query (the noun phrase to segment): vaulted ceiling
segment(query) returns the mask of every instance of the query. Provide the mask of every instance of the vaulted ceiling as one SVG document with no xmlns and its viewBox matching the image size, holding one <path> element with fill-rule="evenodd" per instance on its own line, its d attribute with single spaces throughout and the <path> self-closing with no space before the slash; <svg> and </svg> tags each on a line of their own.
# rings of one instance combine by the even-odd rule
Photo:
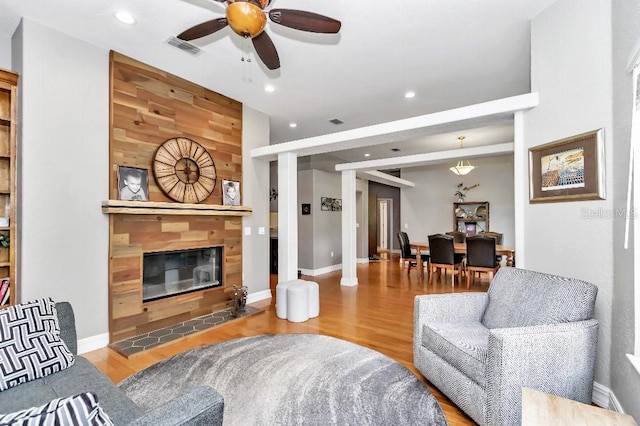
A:
<svg viewBox="0 0 640 426">
<path fill-rule="evenodd" d="M 227 3 L 210 0 L 0 0 L 0 39 L 10 39 L 22 16 L 103 48 L 117 51 L 221 93 L 270 116 L 271 144 L 300 139 L 425 114 L 529 92 L 530 20 L 556 0 L 411 0 L 377 1 L 275 0 L 266 8 L 299 9 L 326 15 L 343 22 L 339 34 L 312 34 L 268 22 L 266 29 L 279 53 L 281 69 L 270 71 L 255 56 L 251 43 L 227 28 L 192 42 L 202 51 L 195 56 L 168 44 L 169 38 L 198 23 L 224 16 Z M 507 121 L 479 129 L 458 129 L 418 140 L 397 142 L 390 146 L 381 145 L 370 150 L 370 158 L 458 148 L 457 134 L 463 131 L 466 136 L 465 147 L 512 141 L 511 123 Z M 129 27 L 113 19 L 116 10 L 128 10 L 137 22 Z M 364 150 L 333 153 L 348 162 L 362 159 Z M 415 91 L 415 98 L 405 99 L 406 91 Z M 263 89 L 271 84 L 276 90 L 270 93 Z M 401 147 L 400 153 L 389 152 L 391 147 Z M 344 122 L 338 125 L 328 121 L 335 118 Z M 298 127 L 288 127 L 293 121 Z"/>
</svg>

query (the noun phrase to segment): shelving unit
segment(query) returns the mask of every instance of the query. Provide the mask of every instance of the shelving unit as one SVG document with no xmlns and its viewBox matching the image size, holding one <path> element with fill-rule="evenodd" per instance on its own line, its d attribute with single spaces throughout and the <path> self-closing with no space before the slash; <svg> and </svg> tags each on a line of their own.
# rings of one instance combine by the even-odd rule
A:
<svg viewBox="0 0 640 426">
<path fill-rule="evenodd" d="M 16 233 L 17 229 L 16 222 L 16 165 L 17 97 L 18 75 L 11 72 L 0 69 L 0 234 L 8 236 L 10 244 L 8 248 L 0 247 L 0 307 L 15 304 L 16 300 L 18 285 L 16 278 L 16 248 L 17 242 Z M 9 300 L 3 300 L 3 279 L 9 278 Z"/>
<path fill-rule="evenodd" d="M 490 213 L 488 201 L 475 201 L 471 202 L 453 202 L 453 230 L 456 231 L 463 232 L 468 235 L 490 230 L 489 225 Z"/>
</svg>

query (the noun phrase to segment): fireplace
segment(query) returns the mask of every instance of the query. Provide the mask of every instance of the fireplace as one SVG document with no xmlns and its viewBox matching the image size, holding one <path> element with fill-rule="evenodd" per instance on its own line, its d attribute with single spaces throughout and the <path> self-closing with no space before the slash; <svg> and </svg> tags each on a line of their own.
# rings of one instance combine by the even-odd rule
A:
<svg viewBox="0 0 640 426">
<path fill-rule="evenodd" d="M 143 253 L 143 302 L 147 302 L 204 289 L 222 286 L 222 246 L 172 251 Z"/>
</svg>

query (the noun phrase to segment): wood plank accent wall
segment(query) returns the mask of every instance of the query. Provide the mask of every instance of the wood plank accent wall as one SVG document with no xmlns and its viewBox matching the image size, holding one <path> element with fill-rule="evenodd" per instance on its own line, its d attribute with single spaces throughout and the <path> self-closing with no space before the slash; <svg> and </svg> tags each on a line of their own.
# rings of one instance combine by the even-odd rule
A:
<svg viewBox="0 0 640 426">
<path fill-rule="evenodd" d="M 141 215 L 119 213 L 110 215 L 109 306 L 110 341 L 114 342 L 221 309 L 230 304 L 232 286 L 242 284 L 242 220 L 241 216 Z M 164 195 L 153 179 L 152 160 L 156 150 L 165 140 L 175 137 L 187 137 L 203 145 L 213 157 L 217 174 L 215 191 L 201 204 L 222 205 L 221 179 L 242 181 L 242 104 L 197 85 L 112 51 L 110 57 L 110 162 L 109 199 L 118 199 L 117 166 L 147 169 L 149 178 L 149 201 L 174 203 Z M 223 246 L 223 286 L 145 303 L 142 302 L 142 269 L 144 252 Z"/>
<path fill-rule="evenodd" d="M 119 165 L 147 169 L 149 178 L 149 200 L 172 202 L 159 188 L 152 176 L 152 159 L 159 145 L 168 139 L 176 137 L 187 137 L 204 146 L 213 157 L 217 175 L 215 190 L 203 204 L 222 204 L 222 179 L 242 181 L 242 104 L 238 102 L 197 85 L 117 53 L 111 51 L 111 109 L 110 162 L 111 166 L 109 199 L 118 199 L 117 170 Z"/>
<path fill-rule="evenodd" d="M 241 217 L 179 216 L 164 216 L 115 214 L 111 216 L 112 241 L 111 246 L 110 273 L 111 312 L 110 335 L 111 342 L 122 340 L 133 336 L 215 311 L 227 306 L 230 296 L 229 288 L 242 283 L 242 256 Z M 204 290 L 145 303 L 142 302 L 142 269 L 143 253 L 151 252 L 213 247 L 223 245 L 223 287 Z"/>
</svg>

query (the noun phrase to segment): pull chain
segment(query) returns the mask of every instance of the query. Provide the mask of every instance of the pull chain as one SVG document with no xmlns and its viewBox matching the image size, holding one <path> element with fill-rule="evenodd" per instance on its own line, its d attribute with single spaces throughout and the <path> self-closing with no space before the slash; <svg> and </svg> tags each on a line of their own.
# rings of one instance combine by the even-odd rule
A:
<svg viewBox="0 0 640 426">
<path fill-rule="evenodd" d="M 250 47 L 249 41 L 251 39 L 247 36 L 246 35 L 243 39 L 242 46 L 242 54 L 241 61 L 245 61 L 248 63 L 252 63 Z"/>
<path fill-rule="evenodd" d="M 242 81 L 250 83 L 252 82 L 251 71 L 252 73 L 252 67 L 248 65 L 252 62 L 251 53 L 251 38 L 247 36 L 243 38 L 241 43 L 242 49 L 242 54 L 241 61 L 247 63 L 242 66 L 243 71 L 242 74 Z"/>
</svg>

